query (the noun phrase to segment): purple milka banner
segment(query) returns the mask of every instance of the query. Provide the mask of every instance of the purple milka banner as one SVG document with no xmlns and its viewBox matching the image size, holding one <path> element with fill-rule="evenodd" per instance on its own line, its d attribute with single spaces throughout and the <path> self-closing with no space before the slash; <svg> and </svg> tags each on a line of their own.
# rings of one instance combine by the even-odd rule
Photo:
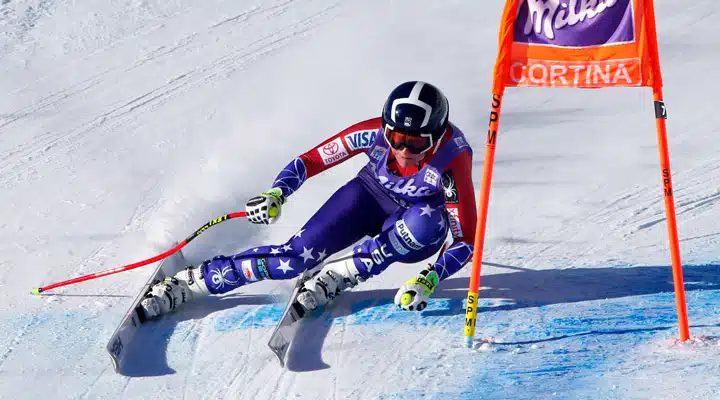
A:
<svg viewBox="0 0 720 400">
<path fill-rule="evenodd" d="M 635 40 L 633 19 L 632 0 L 521 0 L 514 29 L 514 42 L 569 47 L 588 47 L 631 42 Z"/>
</svg>

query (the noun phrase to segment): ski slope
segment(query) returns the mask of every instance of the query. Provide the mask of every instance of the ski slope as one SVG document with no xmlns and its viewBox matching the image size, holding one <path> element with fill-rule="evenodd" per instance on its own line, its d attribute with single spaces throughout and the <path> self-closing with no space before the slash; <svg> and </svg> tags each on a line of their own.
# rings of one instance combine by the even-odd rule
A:
<svg viewBox="0 0 720 400">
<path fill-rule="evenodd" d="M 378 115 L 388 92 L 401 82 L 420 78 L 441 87 L 450 99 L 452 121 L 464 130 L 475 151 L 474 179 L 479 191 L 501 1 L 494 1 L 190 0 L 2 0 L 0 10 L 0 252 L 0 399 L 479 399 L 719 399 L 720 388 L 720 115 L 717 111 L 720 5 L 713 1 L 655 0 L 668 115 L 668 130 L 692 341 L 677 345 L 677 327 L 651 94 L 648 89 L 509 89 L 504 102 L 489 215 L 476 343 L 471 350 L 461 346 L 469 266 L 440 285 L 426 312 L 398 313 L 391 302 L 397 287 L 417 272 L 422 265 L 397 265 L 341 297 L 324 313 L 303 323 L 285 369 L 281 369 L 266 345 L 292 281 L 263 281 L 223 297 L 212 297 L 143 327 L 127 376 L 115 374 L 105 349 L 107 340 L 151 270 L 147 267 L 32 296 L 29 289 L 148 258 L 220 215 L 242 210 L 246 199 L 268 188 L 277 173 L 289 160 L 354 122 Z M 194 263 L 262 244 L 285 242 L 335 189 L 351 178 L 367 161 L 358 157 L 308 181 L 286 204 L 280 224 L 262 228 L 238 219 L 216 226 L 187 246 L 185 256 Z"/>
</svg>

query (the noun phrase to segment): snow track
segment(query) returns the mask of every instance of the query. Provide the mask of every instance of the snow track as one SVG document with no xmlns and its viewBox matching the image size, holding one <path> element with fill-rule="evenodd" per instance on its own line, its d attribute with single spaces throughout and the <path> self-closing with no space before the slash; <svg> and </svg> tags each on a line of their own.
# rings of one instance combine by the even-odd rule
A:
<svg viewBox="0 0 720 400">
<path fill-rule="evenodd" d="M 439 85 L 450 97 L 453 121 L 463 128 L 475 150 L 474 179 L 480 185 L 490 83 L 501 2 L 426 1 L 381 3 L 329 0 L 188 1 L 124 0 L 91 1 L 3 0 L 0 5 L 0 221 L 0 336 L 0 397 L 83 399 L 286 399 L 647 398 L 683 396 L 695 399 L 718 398 L 720 385 L 705 378 L 718 375 L 720 293 L 717 135 L 720 122 L 713 95 L 720 90 L 716 79 L 700 82 L 698 77 L 716 74 L 718 40 L 712 20 L 720 11 L 715 2 L 656 1 L 669 116 L 670 148 L 693 343 L 673 345 L 676 329 L 664 211 L 650 94 L 635 89 L 602 91 L 510 90 L 505 100 L 491 201 L 476 343 L 471 350 L 461 347 L 468 269 L 443 282 L 424 313 L 399 313 L 391 303 L 396 288 L 422 265 L 398 265 L 343 296 L 324 312 L 303 322 L 285 368 L 281 370 L 265 343 L 281 314 L 291 281 L 260 282 L 227 296 L 206 299 L 142 328 L 126 376 L 115 374 L 104 349 L 108 338 L 149 271 L 141 269 L 30 297 L 30 288 L 151 257 L 214 217 L 241 210 L 244 200 L 265 188 L 288 161 L 354 121 L 376 116 L 387 91 L 402 80 L 423 79 Z M 237 219 L 214 227 L 183 250 L 192 263 L 261 244 L 285 242 L 331 193 L 365 163 L 355 159 L 309 181 L 284 207 L 282 224 L 257 228 Z"/>
</svg>

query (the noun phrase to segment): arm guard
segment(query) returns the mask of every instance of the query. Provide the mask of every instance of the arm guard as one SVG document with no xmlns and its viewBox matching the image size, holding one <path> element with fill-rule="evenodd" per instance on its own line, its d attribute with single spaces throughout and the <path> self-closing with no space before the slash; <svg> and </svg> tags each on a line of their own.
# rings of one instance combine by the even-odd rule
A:
<svg viewBox="0 0 720 400">
<path fill-rule="evenodd" d="M 277 188 L 281 190 L 284 197 L 286 198 L 296 191 L 297 191 L 307 178 L 307 174 L 306 167 L 301 158 L 295 158 L 280 172 L 272 184 L 272 188 Z"/>
<path fill-rule="evenodd" d="M 451 246 L 440 255 L 438 259 L 433 265 L 435 271 L 437 271 L 440 281 L 445 279 L 458 271 L 471 259 L 473 252 L 473 245 L 467 243 L 462 241 L 455 241 Z"/>
</svg>

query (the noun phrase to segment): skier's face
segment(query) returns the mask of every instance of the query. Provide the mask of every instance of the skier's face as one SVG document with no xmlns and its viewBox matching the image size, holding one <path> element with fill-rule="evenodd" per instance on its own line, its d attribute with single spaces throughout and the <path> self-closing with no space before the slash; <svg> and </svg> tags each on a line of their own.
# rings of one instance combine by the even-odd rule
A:
<svg viewBox="0 0 720 400">
<path fill-rule="evenodd" d="M 391 150 L 396 159 L 398 163 L 401 167 L 406 168 L 417 165 L 423 158 L 425 154 L 414 154 L 404 147 L 400 150 L 395 149 L 391 147 Z"/>
</svg>

